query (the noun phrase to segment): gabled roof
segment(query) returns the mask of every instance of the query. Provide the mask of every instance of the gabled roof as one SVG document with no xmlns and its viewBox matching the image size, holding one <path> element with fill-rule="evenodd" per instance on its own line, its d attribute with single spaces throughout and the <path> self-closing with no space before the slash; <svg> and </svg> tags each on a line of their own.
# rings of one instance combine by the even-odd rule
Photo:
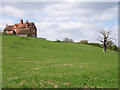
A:
<svg viewBox="0 0 120 90">
<path fill-rule="evenodd" d="M 21 24 L 20 23 L 18 24 L 14 24 L 19 28 L 26 28 L 26 23 Z M 28 27 L 32 27 L 30 26 L 34 25 L 34 22 L 30 22 L 29 24 L 28 22 Z"/>
<path fill-rule="evenodd" d="M 34 22 L 28 22 L 28 21 L 25 23 L 20 24 L 22 23 L 20 23 L 12 25 L 7 25 L 4 30 L 4 31 L 11 30 L 14 28 L 15 25 L 18 29 L 23 29 L 21 30 L 26 29 L 24 30 L 28 29 L 26 27 L 28 23 L 28 28 L 31 28 L 34 24 Z"/>
<path fill-rule="evenodd" d="M 7 25 L 4 30 L 6 31 L 7 30 L 12 30 L 12 29 L 14 25 Z"/>
</svg>

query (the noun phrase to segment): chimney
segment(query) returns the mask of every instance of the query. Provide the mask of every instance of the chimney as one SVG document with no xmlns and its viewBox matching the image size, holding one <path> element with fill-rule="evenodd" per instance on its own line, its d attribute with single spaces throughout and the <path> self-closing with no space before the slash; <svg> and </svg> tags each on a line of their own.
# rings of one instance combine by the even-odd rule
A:
<svg viewBox="0 0 120 90">
<path fill-rule="evenodd" d="M 28 20 L 26 20 L 26 28 L 28 28 Z"/>
<path fill-rule="evenodd" d="M 23 20 L 21 18 L 20 23 L 21 24 L 23 24 Z"/>
<path fill-rule="evenodd" d="M 26 24 L 28 24 L 28 20 L 26 20 Z"/>
</svg>

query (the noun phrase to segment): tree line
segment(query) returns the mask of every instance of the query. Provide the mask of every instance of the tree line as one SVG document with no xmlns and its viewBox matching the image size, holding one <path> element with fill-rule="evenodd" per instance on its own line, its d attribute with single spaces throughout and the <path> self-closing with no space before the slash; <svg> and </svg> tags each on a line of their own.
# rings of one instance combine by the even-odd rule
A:
<svg viewBox="0 0 120 90">
<path fill-rule="evenodd" d="M 119 51 L 120 53 L 120 48 L 119 48 L 115 45 L 113 41 L 117 41 L 115 40 L 117 39 L 113 38 L 110 37 L 111 31 L 105 30 L 106 29 L 102 29 L 99 31 L 100 35 L 97 40 L 101 42 L 103 44 L 97 43 L 90 43 L 86 40 L 82 40 L 79 42 L 78 43 L 90 45 L 99 47 L 103 48 L 103 52 L 106 52 L 107 48 L 108 49 L 116 51 Z M 72 42 L 73 44 L 74 40 L 73 39 L 65 38 L 64 39 L 62 42 Z M 56 42 L 61 42 L 61 41 L 57 39 Z"/>
<path fill-rule="evenodd" d="M 82 44 L 90 45 L 98 47 L 103 48 L 103 44 L 97 43 L 89 43 L 88 40 L 82 40 L 79 42 L 75 42 L 75 43 Z M 112 42 L 114 41 L 108 41 L 106 49 L 115 50 L 113 51 L 118 51 L 119 50 L 120 52 L 120 49 Z M 63 41 L 56 39 L 56 42 L 67 42 L 74 43 L 74 39 L 73 41 L 73 39 L 65 38 L 64 37 Z"/>
</svg>

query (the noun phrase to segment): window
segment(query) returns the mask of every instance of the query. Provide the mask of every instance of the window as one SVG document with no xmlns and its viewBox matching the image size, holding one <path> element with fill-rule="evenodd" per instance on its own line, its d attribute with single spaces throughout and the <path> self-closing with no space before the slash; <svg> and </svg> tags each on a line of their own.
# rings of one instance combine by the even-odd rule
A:
<svg viewBox="0 0 120 90">
<path fill-rule="evenodd" d="M 35 32 L 35 30 L 32 31 Z"/>
<path fill-rule="evenodd" d="M 19 36 L 28 36 L 25 34 L 19 34 Z"/>
<path fill-rule="evenodd" d="M 19 34 L 19 36 L 23 36 L 27 37 L 27 34 Z"/>
<path fill-rule="evenodd" d="M 34 35 L 33 36 L 34 38 Z"/>
</svg>

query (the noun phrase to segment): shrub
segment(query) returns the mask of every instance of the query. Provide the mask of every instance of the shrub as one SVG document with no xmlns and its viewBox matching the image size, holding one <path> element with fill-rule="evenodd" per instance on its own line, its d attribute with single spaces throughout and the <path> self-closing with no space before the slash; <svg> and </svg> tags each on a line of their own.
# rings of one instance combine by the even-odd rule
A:
<svg viewBox="0 0 120 90">
<path fill-rule="evenodd" d="M 117 51 L 118 51 L 118 49 L 116 45 L 112 45 L 112 50 Z"/>
<path fill-rule="evenodd" d="M 61 40 L 56 39 L 56 42 L 61 42 Z"/>
<path fill-rule="evenodd" d="M 99 43 L 90 43 L 90 45 L 100 47 L 104 47 Z"/>
<path fill-rule="evenodd" d="M 88 44 L 88 40 L 81 40 L 80 43 L 84 44 Z"/>
<path fill-rule="evenodd" d="M 108 49 L 112 50 L 112 46 L 107 46 L 107 50 Z"/>
<path fill-rule="evenodd" d="M 31 37 L 31 33 L 30 32 L 26 35 L 29 37 Z"/>
</svg>

